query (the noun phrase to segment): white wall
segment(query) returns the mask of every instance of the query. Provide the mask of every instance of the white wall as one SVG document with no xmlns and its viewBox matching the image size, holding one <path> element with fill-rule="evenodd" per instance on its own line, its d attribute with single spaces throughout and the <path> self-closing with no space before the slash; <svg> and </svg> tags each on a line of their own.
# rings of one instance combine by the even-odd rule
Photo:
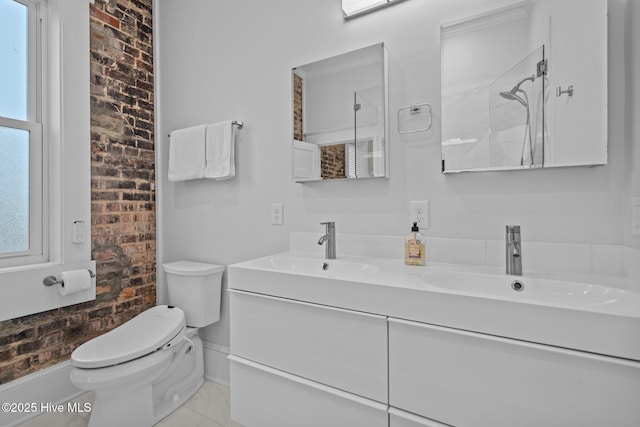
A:
<svg viewBox="0 0 640 427">
<path fill-rule="evenodd" d="M 626 147 L 627 151 L 625 169 L 627 170 L 628 192 L 624 206 L 625 218 L 629 218 L 630 212 L 629 198 L 633 196 L 640 197 L 640 119 L 640 78 L 636 77 L 640 75 L 640 24 L 640 2 L 633 0 L 629 2 L 629 11 L 626 15 L 627 42 L 626 47 L 628 75 L 627 73 L 625 90 L 627 94 L 627 103 L 626 114 L 628 134 Z M 640 236 L 632 236 L 631 231 L 631 220 L 625 219 L 624 237 L 627 245 L 640 249 Z"/>
<path fill-rule="evenodd" d="M 629 160 L 630 147 L 625 128 L 625 69 L 623 34 L 628 0 L 609 0 L 609 165 L 603 167 L 442 175 L 440 171 L 440 54 L 439 25 L 509 3 L 505 0 L 414 0 L 344 23 L 339 0 L 218 1 L 208 0 L 158 1 L 155 11 L 158 124 L 159 258 L 168 261 L 183 258 L 228 264 L 287 249 L 288 231 L 321 232 L 320 221 L 336 220 L 338 233 L 401 235 L 409 230 L 409 200 L 430 200 L 430 228 L 423 233 L 431 237 L 502 239 L 505 224 L 521 224 L 523 239 L 531 241 L 638 245 L 638 238 L 630 238 L 628 199 L 632 189 L 638 195 L 638 172 L 640 160 Z M 292 184 L 290 168 L 291 112 L 291 67 L 384 41 L 406 73 L 406 103 L 431 102 L 434 108 L 434 130 L 402 141 L 392 120 L 390 179 Z M 194 181 L 179 183 L 167 183 L 168 132 L 179 127 L 234 118 L 246 123 L 236 147 L 237 177 L 227 182 Z M 222 321 L 204 331 L 204 338 L 226 347 L 229 342 L 228 309 L 224 305 Z M 284 226 L 270 226 L 270 206 L 272 201 L 284 202 Z M 164 276 L 159 270 L 160 294 L 163 298 Z M 390 112 L 392 118 L 401 105 L 394 105 Z"/>
<path fill-rule="evenodd" d="M 327 131 L 343 130 L 354 126 L 354 92 L 380 86 L 384 79 L 383 74 L 382 49 L 380 47 L 380 61 L 376 63 L 345 69 L 335 72 L 314 76 L 307 75 L 303 80 L 304 90 L 303 100 L 304 104 L 304 133 Z"/>
</svg>

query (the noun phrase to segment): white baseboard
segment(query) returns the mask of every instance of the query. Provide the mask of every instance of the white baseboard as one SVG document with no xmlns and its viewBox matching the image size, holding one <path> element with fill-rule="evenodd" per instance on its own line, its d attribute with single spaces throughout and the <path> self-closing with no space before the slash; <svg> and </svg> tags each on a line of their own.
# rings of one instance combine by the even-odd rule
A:
<svg viewBox="0 0 640 427">
<path fill-rule="evenodd" d="M 230 353 L 230 349 L 227 347 L 221 346 L 217 344 L 203 340 L 204 350 L 204 356 L 205 378 L 212 381 L 226 385 L 230 385 L 230 369 L 227 357 Z"/>
<path fill-rule="evenodd" d="M 66 361 L 53 366 L 17 379 L 0 387 L 0 403 L 33 404 L 39 410 L 35 412 L 0 412 L 0 425 L 8 427 L 15 426 L 40 414 L 40 408 L 43 403 L 60 404 L 76 397 L 84 392 L 71 384 L 70 379 L 70 374 L 72 367 L 70 361 Z"/>
</svg>

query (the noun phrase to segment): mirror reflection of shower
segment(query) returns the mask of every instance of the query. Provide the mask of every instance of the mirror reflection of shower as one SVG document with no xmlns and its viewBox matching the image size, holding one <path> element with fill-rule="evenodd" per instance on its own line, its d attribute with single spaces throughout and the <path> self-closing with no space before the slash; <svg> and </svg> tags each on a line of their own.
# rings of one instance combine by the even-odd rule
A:
<svg viewBox="0 0 640 427">
<path fill-rule="evenodd" d="M 499 95 L 508 100 L 517 101 L 525 107 L 526 111 L 526 121 L 522 145 L 520 161 L 520 165 L 524 166 L 524 158 L 527 142 L 529 146 L 530 160 L 530 165 L 534 165 L 535 151 L 535 146 L 534 148 L 531 132 L 531 118 L 528 95 L 525 90 L 521 89 L 522 84 L 528 81 L 535 82 L 535 75 L 531 75 L 530 77 L 526 77 L 518 82 L 510 91 L 503 91 L 499 92 Z M 522 96 L 519 95 L 520 92 Z"/>
<path fill-rule="evenodd" d="M 490 165 L 497 167 L 512 165 L 527 168 L 543 167 L 546 147 L 549 135 L 545 116 L 548 87 L 544 46 L 541 46 L 526 56 L 489 84 L 489 113 Z"/>
</svg>

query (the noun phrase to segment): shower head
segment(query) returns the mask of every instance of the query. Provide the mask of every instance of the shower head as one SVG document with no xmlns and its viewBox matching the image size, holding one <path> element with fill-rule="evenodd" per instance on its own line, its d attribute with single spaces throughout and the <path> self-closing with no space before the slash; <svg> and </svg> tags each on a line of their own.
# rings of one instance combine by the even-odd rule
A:
<svg viewBox="0 0 640 427">
<path fill-rule="evenodd" d="M 528 103 L 521 97 L 516 92 L 521 92 L 525 93 L 520 87 L 524 82 L 529 81 L 533 82 L 536 76 L 532 75 L 529 77 L 527 77 L 521 80 L 509 91 L 499 92 L 499 95 L 508 100 L 515 100 L 519 102 L 524 106 L 527 107 Z"/>
<path fill-rule="evenodd" d="M 523 106 L 527 107 L 528 104 L 518 95 L 512 91 L 502 91 L 504 92 L 499 92 L 499 95 L 504 98 L 508 100 L 513 100 L 517 101 L 523 105 Z"/>
</svg>

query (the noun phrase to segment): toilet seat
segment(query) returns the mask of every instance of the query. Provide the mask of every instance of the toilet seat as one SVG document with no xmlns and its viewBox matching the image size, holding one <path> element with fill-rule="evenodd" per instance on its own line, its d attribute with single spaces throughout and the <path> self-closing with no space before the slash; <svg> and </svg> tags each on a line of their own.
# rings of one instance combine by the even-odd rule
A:
<svg viewBox="0 0 640 427">
<path fill-rule="evenodd" d="M 86 369 L 101 368 L 116 365 L 136 359 L 154 352 L 170 342 L 185 330 L 186 325 L 184 312 L 180 308 L 161 305 L 147 310 L 116 328 L 81 345 L 72 352 L 71 359 L 73 366 Z"/>
<path fill-rule="evenodd" d="M 109 366 L 98 369 L 91 369 L 73 368 L 70 375 L 71 383 L 76 387 L 82 390 L 95 390 L 102 389 L 119 385 L 135 383 L 142 381 L 146 378 L 153 378 L 163 372 L 169 364 L 173 356 L 170 351 L 156 351 L 146 357 L 139 358 L 128 362 L 113 366 Z"/>
</svg>

